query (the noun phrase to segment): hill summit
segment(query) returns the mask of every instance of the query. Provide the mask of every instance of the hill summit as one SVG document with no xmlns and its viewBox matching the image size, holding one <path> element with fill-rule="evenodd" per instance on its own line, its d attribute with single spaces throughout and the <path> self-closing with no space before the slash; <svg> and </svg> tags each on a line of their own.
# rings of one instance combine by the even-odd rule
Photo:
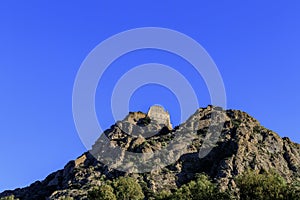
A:
<svg viewBox="0 0 300 200">
<path fill-rule="evenodd" d="M 170 115 L 161 107 L 155 106 L 150 108 L 148 113 L 136 112 L 130 112 L 122 121 L 118 121 L 103 133 L 95 143 L 90 151 L 84 153 L 76 159 L 67 163 L 63 169 L 49 175 L 45 180 L 36 182 L 25 188 L 1 192 L 0 197 L 14 195 L 15 198 L 24 199 L 88 199 L 88 192 L 108 181 L 113 181 L 121 177 L 130 177 L 141 186 L 146 199 L 151 199 L 149 195 L 164 191 L 171 192 L 195 179 L 200 174 L 206 174 L 217 186 L 219 190 L 236 191 L 236 177 L 249 170 L 264 171 L 273 171 L 280 175 L 289 183 L 300 179 L 300 145 L 292 142 L 289 138 L 282 138 L 277 134 L 261 125 L 258 121 L 246 113 L 238 110 L 224 110 L 219 107 L 209 106 L 205 108 L 200 108 L 183 123 L 173 128 L 170 122 Z"/>
</svg>

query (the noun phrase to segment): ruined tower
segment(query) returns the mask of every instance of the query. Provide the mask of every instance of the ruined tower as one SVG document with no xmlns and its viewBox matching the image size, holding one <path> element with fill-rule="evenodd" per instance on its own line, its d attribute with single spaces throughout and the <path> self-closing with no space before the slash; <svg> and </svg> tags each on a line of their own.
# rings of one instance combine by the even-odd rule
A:
<svg viewBox="0 0 300 200">
<path fill-rule="evenodd" d="M 148 112 L 147 114 L 150 119 L 153 120 L 157 121 L 160 124 L 162 124 L 169 128 L 170 130 L 172 129 L 172 125 L 170 121 L 170 116 L 168 112 L 161 106 L 157 105 L 155 105 L 150 107 Z"/>
</svg>

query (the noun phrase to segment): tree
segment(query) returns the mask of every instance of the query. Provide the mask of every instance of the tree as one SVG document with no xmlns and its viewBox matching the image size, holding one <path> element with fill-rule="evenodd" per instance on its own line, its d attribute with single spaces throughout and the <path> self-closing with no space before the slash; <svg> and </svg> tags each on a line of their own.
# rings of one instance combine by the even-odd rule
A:
<svg viewBox="0 0 300 200">
<path fill-rule="evenodd" d="M 239 188 L 240 192 L 240 197 L 241 199 L 250 200 L 262 200 L 260 199 L 269 200 L 278 200 L 285 199 L 288 192 L 287 189 L 287 185 L 285 181 L 282 177 L 277 174 L 273 172 L 268 173 L 266 172 L 260 174 L 256 171 L 248 171 L 243 174 L 237 177 L 236 179 L 237 187 Z"/>
<path fill-rule="evenodd" d="M 178 191 L 179 193 L 180 199 L 186 199 L 186 197 L 187 197 L 192 200 L 205 199 L 211 199 L 209 200 L 216 199 L 229 199 L 229 195 L 224 192 L 219 191 L 215 184 L 212 183 L 206 175 L 201 174 L 197 177 L 196 181 L 192 181 L 185 186 L 181 187 Z"/>
<path fill-rule="evenodd" d="M 144 198 L 144 195 L 141 186 L 137 183 L 135 179 L 128 177 L 119 177 L 112 182 L 108 181 L 104 184 L 98 188 L 93 189 L 92 191 L 88 192 L 88 199 L 93 200 L 117 200 L 115 199 L 122 200 L 140 200 Z"/>
<path fill-rule="evenodd" d="M 298 181 L 294 181 L 294 182 L 288 185 L 285 191 L 285 199 L 289 199 L 290 200 L 290 199 L 294 200 L 292 199 L 299 200 L 300 198 L 300 182 Z"/>
<path fill-rule="evenodd" d="M 93 190 L 88 193 L 88 199 L 93 200 L 116 200 L 116 197 L 114 193 L 114 189 L 108 184 L 104 184 L 98 188 Z"/>
<path fill-rule="evenodd" d="M 19 200 L 15 198 L 14 195 L 10 195 L 12 196 L 8 196 L 0 198 L 0 200 Z"/>
<path fill-rule="evenodd" d="M 158 199 L 171 200 L 197 200 L 201 199 L 206 200 L 204 199 L 212 200 L 216 199 L 217 200 L 223 199 L 222 200 L 230 199 L 230 195 L 225 192 L 223 192 L 219 191 L 215 184 L 212 183 L 206 175 L 200 174 L 195 181 L 192 181 L 187 184 L 184 185 L 173 193 L 174 194 L 167 195 L 165 195 L 169 193 L 163 192 L 158 195 Z"/>
<path fill-rule="evenodd" d="M 120 177 L 113 182 L 113 188 L 114 186 L 116 196 L 118 200 L 140 200 L 144 198 L 144 195 L 141 186 L 137 183 L 135 179 L 128 177 Z"/>
</svg>

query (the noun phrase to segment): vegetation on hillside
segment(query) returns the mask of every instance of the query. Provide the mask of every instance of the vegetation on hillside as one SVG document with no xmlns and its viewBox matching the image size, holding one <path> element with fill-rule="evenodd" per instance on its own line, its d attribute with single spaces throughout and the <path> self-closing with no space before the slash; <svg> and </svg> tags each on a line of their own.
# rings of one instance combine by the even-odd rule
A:
<svg viewBox="0 0 300 200">
<path fill-rule="evenodd" d="M 239 189 L 240 198 L 244 200 L 262 200 L 260 199 L 269 200 L 296 200 L 300 199 L 300 192 L 299 183 L 296 182 L 289 184 L 280 176 L 274 172 L 267 172 L 259 173 L 255 171 L 248 171 L 243 174 L 237 177 L 236 180 L 237 186 Z"/>
<path fill-rule="evenodd" d="M 135 179 L 128 177 L 121 177 L 113 181 L 109 181 L 104 184 L 98 188 L 97 188 L 93 190 L 88 193 L 88 198 L 91 200 L 118 200 L 140 200 L 144 199 L 144 195 L 141 186 L 137 183 Z"/>
<path fill-rule="evenodd" d="M 217 200 L 237 199 L 248 200 L 300 200 L 300 184 L 298 183 L 289 184 L 279 175 L 273 172 L 267 172 L 259 173 L 256 171 L 248 171 L 243 174 L 238 176 L 235 180 L 237 187 L 236 195 L 228 191 L 220 191 L 217 186 L 207 176 L 202 174 L 198 175 L 196 179 L 171 192 L 169 191 L 162 191 L 158 193 L 152 193 L 143 186 L 143 184 L 139 184 L 135 179 L 128 177 L 121 177 L 113 181 L 108 181 L 103 185 L 89 192 L 88 197 L 91 200 L 130 200 L 154 199 L 163 200 L 198 200 L 202 199 Z"/>
</svg>

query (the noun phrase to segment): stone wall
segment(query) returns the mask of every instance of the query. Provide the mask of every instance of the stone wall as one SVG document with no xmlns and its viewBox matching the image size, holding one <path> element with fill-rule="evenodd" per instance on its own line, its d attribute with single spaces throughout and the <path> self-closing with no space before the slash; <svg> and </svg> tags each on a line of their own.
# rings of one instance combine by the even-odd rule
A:
<svg viewBox="0 0 300 200">
<path fill-rule="evenodd" d="M 150 119 L 152 120 L 156 120 L 159 124 L 163 124 L 167 126 L 170 129 L 172 129 L 172 126 L 170 120 L 170 116 L 168 112 L 162 107 L 157 105 L 151 106 L 147 114 Z"/>
</svg>

